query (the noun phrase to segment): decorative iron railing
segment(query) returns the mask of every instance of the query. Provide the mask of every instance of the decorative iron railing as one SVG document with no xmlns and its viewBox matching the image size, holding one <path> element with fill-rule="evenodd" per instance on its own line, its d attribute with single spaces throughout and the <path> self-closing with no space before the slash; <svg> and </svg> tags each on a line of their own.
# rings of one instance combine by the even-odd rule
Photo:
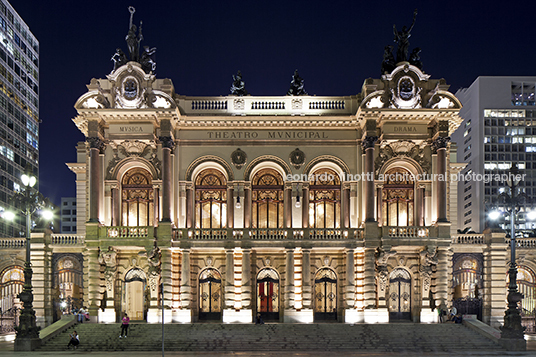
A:
<svg viewBox="0 0 536 357">
<path fill-rule="evenodd" d="M 19 311 L 21 310 L 14 306 L 9 309 L 5 311 L 0 311 L 0 335 L 13 333 L 17 330 L 14 329 L 18 326 L 19 318 Z"/>
<path fill-rule="evenodd" d="M 455 244 L 484 244 L 484 235 L 482 234 L 460 234 L 452 237 L 452 243 Z"/>
<path fill-rule="evenodd" d="M 154 227 L 140 226 L 132 227 L 126 226 L 111 226 L 106 228 L 106 237 L 111 238 L 147 238 L 153 236 Z"/>
<path fill-rule="evenodd" d="M 51 239 L 51 244 L 56 245 L 83 245 L 85 241 L 85 237 L 80 235 L 60 234 L 52 234 Z"/>
<path fill-rule="evenodd" d="M 14 249 L 25 248 L 26 246 L 26 238 L 3 238 L 1 239 L 0 240 L 0 249 Z"/>
<path fill-rule="evenodd" d="M 383 235 L 384 237 L 395 238 L 426 238 L 430 236 L 430 230 L 428 227 L 412 226 L 386 226 L 382 227 Z"/>
</svg>

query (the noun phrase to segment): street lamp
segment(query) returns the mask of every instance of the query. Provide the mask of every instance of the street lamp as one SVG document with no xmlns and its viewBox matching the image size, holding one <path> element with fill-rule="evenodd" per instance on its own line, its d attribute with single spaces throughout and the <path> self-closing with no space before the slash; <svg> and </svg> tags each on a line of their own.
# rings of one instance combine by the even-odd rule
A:
<svg viewBox="0 0 536 357">
<path fill-rule="evenodd" d="M 517 277 L 516 254 L 515 250 L 516 246 L 515 223 L 516 215 L 521 209 L 521 202 L 526 199 L 526 195 L 517 193 L 517 189 L 522 177 L 520 174 L 516 163 L 513 163 L 508 173 L 507 185 L 510 189 L 510 195 L 503 191 L 498 195 L 498 200 L 504 202 L 505 210 L 510 216 L 510 248 L 511 252 L 510 265 L 508 272 L 509 279 L 507 299 L 508 303 L 504 318 L 504 325 L 500 327 L 501 331 L 501 340 L 504 345 L 510 349 L 521 350 L 526 350 L 526 343 L 524 339 L 524 333 L 525 327 L 522 326 L 520 312 L 518 308 L 518 304 L 523 298 L 523 294 L 519 293 L 517 285 Z M 489 216 L 491 219 L 499 217 L 500 213 L 493 211 Z"/>
<path fill-rule="evenodd" d="M 33 272 L 31 266 L 30 256 L 31 249 L 30 245 L 31 231 L 31 218 L 33 213 L 37 210 L 43 208 L 47 204 L 47 200 L 40 193 L 33 189 L 38 179 L 33 175 L 29 166 L 27 166 L 25 173 L 21 176 L 21 180 L 24 186 L 24 192 L 16 192 L 13 196 L 14 207 L 20 208 L 21 212 L 26 217 L 26 260 L 24 268 L 24 283 L 23 290 L 18 296 L 23 303 L 23 308 L 19 320 L 19 326 L 16 328 L 15 351 L 29 351 L 34 350 L 41 345 L 41 341 L 39 338 L 39 328 L 36 323 L 36 318 L 33 306 L 32 278 Z"/>
</svg>

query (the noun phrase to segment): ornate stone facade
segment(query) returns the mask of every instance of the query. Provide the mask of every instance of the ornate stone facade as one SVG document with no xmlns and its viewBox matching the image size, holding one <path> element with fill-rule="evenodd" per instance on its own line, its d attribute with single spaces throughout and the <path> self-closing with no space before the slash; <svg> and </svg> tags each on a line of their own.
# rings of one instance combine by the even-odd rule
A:
<svg viewBox="0 0 536 357">
<path fill-rule="evenodd" d="M 93 80 L 75 105 L 78 115 L 72 120 L 88 139 L 78 145 L 78 162 L 68 164 L 76 174 L 80 236 L 44 235 L 42 246 L 32 245 L 33 265 L 43 266 L 43 273 L 34 279 L 53 282 L 35 291 L 40 323 L 51 323 L 57 302 L 71 292 L 88 308 L 94 321 L 116 322 L 124 311 L 134 320 L 161 321 L 161 304 L 165 305 L 165 320 L 171 322 L 221 321 L 250 323 L 258 311 L 268 320 L 284 322 L 385 322 L 404 319 L 420 322 L 437 321 L 436 306 L 450 307 L 460 297 L 481 300 L 481 319 L 496 326 L 504 310 L 506 251 L 503 235 L 489 231 L 486 235 L 456 235 L 456 182 L 448 178 L 464 166 L 455 163 L 456 145 L 447 138 L 460 125 L 459 103 L 442 80 L 432 80 L 417 67 L 403 63 L 378 79 L 367 79 L 359 95 L 343 97 L 300 96 L 298 106 L 295 97 L 187 97 L 177 95 L 170 79 L 159 79 L 132 61 L 116 68 L 107 78 Z M 60 274 L 50 258 L 65 251 L 84 255 L 77 288 L 63 293 L 53 276 Z M 473 275 L 460 275 L 453 270 L 453 254 L 465 254 L 481 261 Z M 22 264 L 19 258 L 2 260 L 2 268 Z M 11 247 L 15 255 L 22 247 Z"/>
</svg>

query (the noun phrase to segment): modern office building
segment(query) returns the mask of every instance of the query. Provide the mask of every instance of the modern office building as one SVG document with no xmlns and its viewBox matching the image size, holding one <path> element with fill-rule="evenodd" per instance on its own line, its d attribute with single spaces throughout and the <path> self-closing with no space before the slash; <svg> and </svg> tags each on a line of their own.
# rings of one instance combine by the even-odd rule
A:
<svg viewBox="0 0 536 357">
<path fill-rule="evenodd" d="M 61 203 L 59 208 L 60 216 L 60 232 L 69 234 L 77 232 L 77 214 L 76 197 L 61 197 Z"/>
<path fill-rule="evenodd" d="M 504 210 L 504 205 L 498 196 L 503 192 L 508 193 L 507 183 L 495 179 L 496 175 L 506 173 L 515 162 L 522 174 L 526 175 L 519 185 L 519 191 L 527 196 L 529 201 L 521 202 L 523 207 L 517 216 L 516 228 L 526 236 L 533 235 L 533 230 L 536 226 L 536 222 L 532 222 L 527 219 L 527 213 L 536 202 L 531 204 L 530 199 L 536 196 L 536 102 L 535 93 L 536 77 L 491 77 L 483 76 L 476 79 L 469 88 L 459 90 L 456 95 L 463 105 L 459 115 L 463 118 L 463 123 L 452 136 L 452 140 L 458 144 L 458 161 L 468 163 L 462 173 L 474 178 L 459 181 L 458 192 L 458 229 L 469 230 L 480 233 L 489 225 L 489 212 L 495 209 Z M 503 219 L 498 223 L 504 228 L 509 228 L 509 221 Z"/>
<path fill-rule="evenodd" d="M 28 26 L 7 1 L 3 0 L 0 4 L 0 212 L 12 209 L 10 199 L 13 193 L 22 188 L 21 176 L 27 166 L 37 178 L 39 169 L 39 43 L 30 30 Z M 26 223 L 24 219 L 17 219 L 12 222 L 0 218 L 0 237 L 9 237 L 26 236 Z"/>
</svg>

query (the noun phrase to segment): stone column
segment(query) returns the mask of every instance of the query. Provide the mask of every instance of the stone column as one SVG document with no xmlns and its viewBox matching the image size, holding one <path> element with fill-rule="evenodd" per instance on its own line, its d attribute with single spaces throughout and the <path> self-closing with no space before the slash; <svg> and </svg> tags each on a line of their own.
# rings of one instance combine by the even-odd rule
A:
<svg viewBox="0 0 536 357">
<path fill-rule="evenodd" d="M 242 308 L 247 309 L 251 309 L 252 307 L 251 301 L 252 299 L 253 282 L 251 278 L 251 249 L 246 248 L 242 250 L 242 285 L 241 289 L 242 293 Z"/>
<path fill-rule="evenodd" d="M 162 218 L 162 222 L 171 222 L 171 210 L 172 188 L 172 161 L 171 159 L 172 151 L 175 145 L 173 138 L 170 136 L 160 136 L 159 139 L 162 145 L 162 212 L 161 216 Z"/>
<path fill-rule="evenodd" d="M 504 231 L 497 229 L 488 229 L 484 231 L 487 248 L 484 250 L 483 273 L 483 287 L 482 291 L 483 307 L 483 322 L 495 328 L 499 328 L 504 322 L 504 316 L 507 305 L 505 298 L 507 295 L 507 289 L 505 283 L 505 279 L 507 272 L 507 249 L 508 245 L 505 241 L 505 235 Z"/>
<path fill-rule="evenodd" d="M 364 289 L 365 309 L 372 309 L 376 308 L 376 291 L 375 268 L 375 248 L 365 248 L 364 265 Z"/>
<path fill-rule="evenodd" d="M 284 214 L 283 225 L 284 228 L 291 228 L 292 226 L 292 183 L 290 182 L 285 182 L 284 185 L 284 193 L 283 197 L 284 201 L 283 205 L 284 209 L 283 210 Z"/>
<path fill-rule="evenodd" d="M 435 284 L 435 297 L 437 306 L 439 306 L 443 303 L 445 307 L 447 306 L 448 292 L 448 278 L 449 274 L 448 269 L 448 254 L 447 247 L 438 247 L 437 254 L 437 266 Z"/>
<path fill-rule="evenodd" d="M 346 249 L 345 253 L 346 255 L 346 270 L 345 279 L 344 300 L 344 304 L 346 309 L 353 309 L 355 304 L 355 276 L 354 249 Z"/>
<path fill-rule="evenodd" d="M 302 293 L 303 309 L 312 309 L 312 287 L 310 255 L 311 249 L 309 248 L 302 248 Z"/>
<path fill-rule="evenodd" d="M 181 268 L 180 293 L 180 298 L 181 308 L 186 309 L 191 309 L 192 294 L 191 296 L 190 265 L 190 249 L 183 249 L 182 252 Z"/>
<path fill-rule="evenodd" d="M 111 185 L 112 207 L 112 226 L 117 226 L 121 225 L 120 209 L 121 207 L 120 191 L 118 185 L 119 184 L 113 184 Z"/>
<path fill-rule="evenodd" d="M 450 137 L 438 137 L 433 143 L 434 147 L 437 152 L 437 173 L 444 176 L 442 180 L 437 180 L 436 184 L 437 190 L 437 222 L 447 222 L 447 182 L 446 178 L 447 170 L 447 145 L 450 140 Z"/>
<path fill-rule="evenodd" d="M 234 187 L 233 183 L 228 183 L 227 186 L 227 201 L 226 199 L 227 205 L 227 223 L 226 227 L 229 228 L 233 228 L 234 226 Z"/>
<path fill-rule="evenodd" d="M 193 184 L 194 183 L 190 182 L 186 184 L 186 228 L 194 228 L 195 226 L 194 222 L 195 216 L 195 201 L 194 203 L 195 194 Z"/>
<path fill-rule="evenodd" d="M 425 185 L 421 184 L 419 184 L 417 189 L 416 200 L 417 218 L 416 222 L 418 226 L 425 226 Z"/>
<path fill-rule="evenodd" d="M 348 182 L 343 182 L 342 185 L 341 200 L 342 198 L 342 208 L 341 212 L 342 216 L 341 219 L 342 227 L 346 229 L 350 228 L 349 227 L 350 219 L 350 187 Z"/>
<path fill-rule="evenodd" d="M 167 307 L 171 307 L 173 302 L 173 297 L 172 266 L 172 251 L 168 248 L 162 248 L 161 251 L 161 270 L 160 274 L 161 282 L 164 286 L 163 298 L 163 304 Z"/>
<path fill-rule="evenodd" d="M 303 183 L 302 194 L 303 195 L 302 202 L 302 228 L 307 229 L 305 228 L 309 228 L 309 183 Z"/>
<path fill-rule="evenodd" d="M 90 175 L 89 179 L 90 185 L 89 222 L 100 222 L 100 210 L 102 198 L 102 190 L 101 173 L 100 152 L 104 145 L 103 141 L 97 137 L 88 137 L 87 141 L 90 147 Z"/>
<path fill-rule="evenodd" d="M 102 298 L 101 286 L 105 284 L 101 277 L 101 267 L 98 259 L 99 255 L 98 247 L 87 247 L 84 253 L 84 260 L 87 264 L 84 264 L 84 275 L 87 279 L 83 285 L 88 287 L 85 293 L 85 300 L 88 304 L 89 312 L 90 316 L 98 316 L 99 305 Z"/>
<path fill-rule="evenodd" d="M 224 294 L 225 301 L 225 309 L 233 309 L 234 307 L 235 292 L 234 287 L 234 249 L 225 249 L 226 254 L 225 275 L 225 282 L 224 286 L 225 288 Z"/>
<path fill-rule="evenodd" d="M 160 207 L 159 187 L 159 185 L 153 185 L 153 193 L 154 211 L 154 215 L 153 219 L 154 219 L 153 225 L 156 227 L 158 224 L 160 216 L 159 217 Z"/>
<path fill-rule="evenodd" d="M 285 286 L 284 295 L 285 299 L 284 304 L 285 309 L 290 309 L 294 307 L 294 248 L 286 248 L 285 253 L 286 251 L 285 275 Z"/>
<path fill-rule="evenodd" d="M 375 222 L 374 201 L 375 196 L 374 187 L 374 150 L 375 144 L 378 139 L 378 136 L 366 136 L 362 141 L 363 149 L 365 153 L 365 176 L 366 174 L 365 183 L 365 193 L 364 197 L 365 205 L 365 222 Z"/>
<path fill-rule="evenodd" d="M 252 219 L 251 215 L 252 207 L 252 200 L 251 183 L 247 182 L 249 183 L 245 183 L 244 188 L 244 203 L 243 207 L 244 207 L 243 213 L 244 217 L 244 228 L 251 228 L 252 224 L 251 225 Z"/>
<path fill-rule="evenodd" d="M 382 199 L 383 185 L 378 185 L 377 188 L 377 220 L 379 224 L 379 226 L 382 226 L 383 224 L 382 209 Z"/>
</svg>

